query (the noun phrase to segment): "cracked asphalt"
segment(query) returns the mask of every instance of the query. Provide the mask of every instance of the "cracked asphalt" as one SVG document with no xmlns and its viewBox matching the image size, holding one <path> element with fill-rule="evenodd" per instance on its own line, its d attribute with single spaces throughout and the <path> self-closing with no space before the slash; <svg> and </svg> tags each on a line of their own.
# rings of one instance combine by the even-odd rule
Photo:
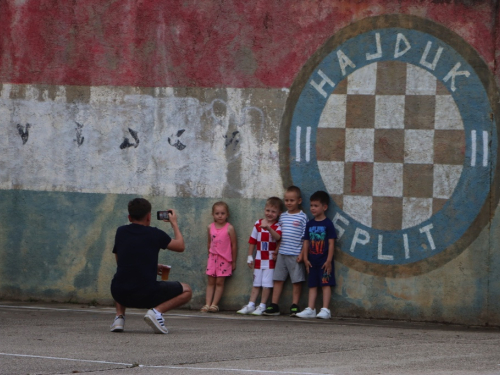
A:
<svg viewBox="0 0 500 375">
<path fill-rule="evenodd" d="M 194 375 L 199 374 L 361 374 L 365 375 L 382 374 L 500 374 L 500 330 L 496 328 L 485 328 L 404 322 L 334 318 L 330 320 L 303 320 L 286 316 L 272 317 L 239 316 L 233 312 L 209 314 L 186 310 L 178 310 L 165 314 L 169 335 L 156 335 L 143 321 L 144 310 L 131 309 L 127 311 L 125 333 L 109 333 L 109 326 L 114 316 L 114 308 L 73 304 L 53 304 L 0 301 L 0 374 L 71 374 L 80 373 L 106 375 L 125 374 L 135 375 L 152 374 Z"/>
</svg>

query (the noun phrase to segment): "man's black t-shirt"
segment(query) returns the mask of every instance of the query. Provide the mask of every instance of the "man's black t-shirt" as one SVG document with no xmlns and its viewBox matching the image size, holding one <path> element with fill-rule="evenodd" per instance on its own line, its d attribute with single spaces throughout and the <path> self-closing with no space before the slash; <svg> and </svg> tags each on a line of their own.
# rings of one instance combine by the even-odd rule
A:
<svg viewBox="0 0 500 375">
<path fill-rule="evenodd" d="M 171 239 L 165 232 L 157 228 L 133 223 L 118 228 L 116 233 L 113 253 L 117 253 L 117 271 L 113 278 L 111 287 L 112 293 L 123 294 L 137 294 L 148 295 L 155 290 L 159 249 L 166 249 Z"/>
</svg>

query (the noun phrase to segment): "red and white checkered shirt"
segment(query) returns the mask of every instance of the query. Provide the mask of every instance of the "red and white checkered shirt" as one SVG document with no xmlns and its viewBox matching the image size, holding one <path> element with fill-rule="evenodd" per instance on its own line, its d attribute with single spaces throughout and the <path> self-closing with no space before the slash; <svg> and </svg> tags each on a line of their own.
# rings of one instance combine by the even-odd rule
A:
<svg viewBox="0 0 500 375">
<path fill-rule="evenodd" d="M 274 240 L 269 232 L 261 227 L 262 219 L 260 219 L 255 224 L 249 240 L 249 244 L 256 244 L 257 249 L 254 267 L 256 269 L 274 269 L 277 255 L 276 248 L 277 250 L 277 242 Z M 277 222 L 270 227 L 281 236 L 282 232 L 281 227 L 278 222 Z"/>
</svg>

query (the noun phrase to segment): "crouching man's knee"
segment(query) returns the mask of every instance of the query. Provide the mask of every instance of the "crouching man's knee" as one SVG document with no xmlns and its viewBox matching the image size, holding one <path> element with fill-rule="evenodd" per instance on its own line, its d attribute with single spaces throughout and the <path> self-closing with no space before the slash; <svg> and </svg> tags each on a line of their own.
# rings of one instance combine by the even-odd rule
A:
<svg viewBox="0 0 500 375">
<path fill-rule="evenodd" d="M 191 299 L 192 295 L 192 291 L 191 287 L 188 284 L 182 283 L 181 284 L 183 288 L 183 293 L 187 298 L 188 302 Z"/>
</svg>

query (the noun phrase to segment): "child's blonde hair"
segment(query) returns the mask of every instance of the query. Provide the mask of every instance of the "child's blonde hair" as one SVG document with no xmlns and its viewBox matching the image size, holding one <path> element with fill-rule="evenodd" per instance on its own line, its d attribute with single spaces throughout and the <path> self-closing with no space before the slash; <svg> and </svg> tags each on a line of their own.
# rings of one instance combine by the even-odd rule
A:
<svg viewBox="0 0 500 375">
<path fill-rule="evenodd" d="M 301 191 L 299 187 L 292 185 L 293 186 L 289 186 L 286 190 L 286 192 L 295 192 L 297 194 L 298 198 L 302 198 Z"/>
<path fill-rule="evenodd" d="M 214 203 L 212 207 L 212 215 L 214 214 L 215 208 L 215 207 L 219 206 L 223 206 L 226 210 L 228 219 L 230 215 L 229 210 L 228 204 L 222 201 L 217 201 L 219 202 Z"/>
<path fill-rule="evenodd" d="M 284 212 L 284 208 L 285 208 L 284 204 L 281 198 L 275 197 L 269 197 L 266 202 L 266 206 L 269 205 L 273 207 L 278 208 L 281 213 Z"/>
<path fill-rule="evenodd" d="M 287 193 L 290 192 L 296 193 L 297 196 L 300 200 L 302 197 L 302 196 L 300 188 L 296 186 L 292 185 L 293 186 L 289 186 L 286 190 Z M 302 209 L 302 205 L 301 202 L 298 206 L 299 209 Z"/>
</svg>

